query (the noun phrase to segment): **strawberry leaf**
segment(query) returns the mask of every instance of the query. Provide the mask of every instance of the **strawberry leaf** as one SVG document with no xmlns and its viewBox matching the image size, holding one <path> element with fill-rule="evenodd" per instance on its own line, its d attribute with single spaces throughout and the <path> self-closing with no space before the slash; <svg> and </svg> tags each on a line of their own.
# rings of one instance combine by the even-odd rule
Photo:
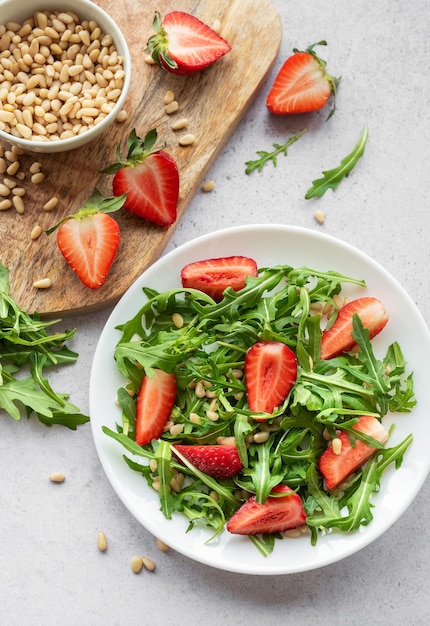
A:
<svg viewBox="0 0 430 626">
<path fill-rule="evenodd" d="M 313 181 L 311 188 L 305 193 L 305 199 L 322 196 L 329 189 L 336 190 L 342 180 L 349 175 L 357 163 L 359 159 L 364 153 L 368 135 L 367 125 L 363 131 L 361 137 L 351 153 L 346 156 L 341 162 L 339 166 L 331 170 L 323 171 L 323 177 Z"/>
</svg>

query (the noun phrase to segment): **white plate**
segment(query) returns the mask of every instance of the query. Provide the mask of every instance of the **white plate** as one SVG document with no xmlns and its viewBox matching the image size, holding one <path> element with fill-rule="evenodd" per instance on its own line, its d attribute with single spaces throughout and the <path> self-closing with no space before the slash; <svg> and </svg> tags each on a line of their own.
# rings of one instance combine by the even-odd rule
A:
<svg viewBox="0 0 430 626">
<path fill-rule="evenodd" d="M 90 382 L 90 406 L 91 424 L 96 448 L 104 470 L 115 491 L 132 515 L 149 531 L 179 552 L 195 560 L 220 569 L 249 574 L 270 575 L 295 573 L 322 567 L 351 555 L 377 539 L 399 518 L 413 500 L 427 477 L 430 469 L 428 408 L 430 404 L 430 387 L 428 383 L 428 355 L 430 351 L 430 334 L 424 320 L 409 296 L 387 271 L 366 255 L 339 240 L 310 230 L 280 225 L 254 225 L 223 230 L 196 239 L 167 254 L 142 274 L 124 295 L 113 311 L 102 333 L 95 353 Z M 218 540 L 205 544 L 211 531 L 195 530 L 185 533 L 189 522 L 178 513 L 170 522 L 160 513 L 157 493 L 148 487 L 145 479 L 138 473 L 130 470 L 123 459 L 124 448 L 101 431 L 104 424 L 115 430 L 115 424 L 121 420 L 120 410 L 115 403 L 116 391 L 123 382 L 113 359 L 114 350 L 120 334 L 115 327 L 131 318 L 145 302 L 142 287 L 147 286 L 162 291 L 180 286 L 180 269 L 187 263 L 201 259 L 235 254 L 252 256 L 260 267 L 287 264 L 296 267 L 305 265 L 314 269 L 337 271 L 366 281 L 367 287 L 344 286 L 349 297 L 367 294 L 381 298 L 390 316 L 389 324 L 374 341 L 376 356 L 382 356 L 390 343 L 398 341 L 414 377 L 417 405 L 411 413 L 388 416 L 383 420 L 386 425 L 394 422 L 396 426 L 389 443 L 395 445 L 411 432 L 415 438 L 407 452 L 400 470 L 389 468 L 384 475 L 380 491 L 374 498 L 374 519 L 368 526 L 349 534 L 335 532 L 319 538 L 316 546 L 311 546 L 308 536 L 277 541 L 273 553 L 264 558 L 247 538 L 232 535 L 225 531 Z"/>
</svg>

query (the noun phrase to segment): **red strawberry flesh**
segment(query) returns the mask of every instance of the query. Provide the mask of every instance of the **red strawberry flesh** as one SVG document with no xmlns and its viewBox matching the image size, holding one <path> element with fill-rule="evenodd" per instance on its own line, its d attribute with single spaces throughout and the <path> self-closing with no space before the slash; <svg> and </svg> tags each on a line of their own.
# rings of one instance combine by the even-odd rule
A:
<svg viewBox="0 0 430 626">
<path fill-rule="evenodd" d="M 271 494 L 286 494 L 279 497 L 275 497 L 269 496 L 265 502 L 261 504 L 257 502 L 255 495 L 248 499 L 233 515 L 227 523 L 226 528 L 230 533 L 244 535 L 279 533 L 305 525 L 306 519 L 306 514 L 300 496 L 292 491 L 288 486 L 283 485 L 279 485 L 272 490 Z"/>
<path fill-rule="evenodd" d="M 104 213 L 95 213 L 82 217 L 69 219 L 62 223 L 57 232 L 57 243 L 62 254 L 70 266 L 84 284 L 93 289 L 100 287 L 105 281 L 118 249 L 120 238 L 120 230 L 116 220 Z"/>
<path fill-rule="evenodd" d="M 323 331 L 320 358 L 323 360 L 329 359 L 349 351 L 355 347 L 356 343 L 352 335 L 353 325 L 353 315 L 358 314 L 364 327 L 368 329 L 370 339 L 379 334 L 388 322 L 388 315 L 383 305 L 378 299 L 370 297 L 363 297 L 351 301 L 339 309 L 338 315 L 334 323 L 330 329 Z"/>
<path fill-rule="evenodd" d="M 335 453 L 331 445 L 324 451 L 319 460 L 318 467 L 325 479 L 326 486 L 330 490 L 335 488 L 342 484 L 345 480 L 369 460 L 375 453 L 377 448 L 372 447 L 357 438 L 355 440 L 355 446 L 351 445 L 348 436 L 345 432 L 340 432 L 339 437 L 342 443 L 340 454 Z M 388 438 L 388 432 L 383 426 L 375 417 L 365 415 L 360 417 L 359 421 L 353 427 L 354 429 L 372 437 L 380 443 L 385 444 Z"/>
<path fill-rule="evenodd" d="M 175 401 L 177 388 L 176 378 L 174 374 L 164 372 L 163 370 L 155 369 L 152 377 L 145 375 L 142 381 L 137 400 L 136 413 L 136 442 L 140 445 L 144 445 L 149 443 L 154 439 L 158 439 L 161 435 L 165 425 L 170 416 Z"/>
<path fill-rule="evenodd" d="M 222 299 L 224 290 L 230 286 L 235 292 L 245 287 L 246 278 L 250 276 L 256 277 L 258 273 L 256 262 L 252 258 L 241 256 L 231 256 L 229 257 L 215 258 L 194 262 L 187 265 L 182 269 L 181 274 L 182 283 L 183 287 L 197 289 L 205 293 L 217 301 Z"/>
<path fill-rule="evenodd" d="M 234 444 L 217 445 L 192 445 L 176 444 L 173 448 L 183 456 L 199 470 L 219 480 L 230 478 L 239 473 L 243 466 L 236 447 Z"/>
<path fill-rule="evenodd" d="M 287 346 L 280 342 L 257 342 L 248 351 L 245 358 L 245 380 L 248 405 L 251 411 L 271 414 L 285 399 L 296 381 L 297 373 L 297 360 L 293 351 Z"/>
</svg>

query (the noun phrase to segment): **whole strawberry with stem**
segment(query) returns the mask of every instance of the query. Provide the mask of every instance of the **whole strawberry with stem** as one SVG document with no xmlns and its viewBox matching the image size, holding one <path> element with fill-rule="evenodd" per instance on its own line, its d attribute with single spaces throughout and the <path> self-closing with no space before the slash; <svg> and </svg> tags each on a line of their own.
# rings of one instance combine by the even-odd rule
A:
<svg viewBox="0 0 430 626">
<path fill-rule="evenodd" d="M 156 11 L 153 23 L 155 34 L 148 38 L 146 52 L 151 55 L 154 61 L 164 69 L 172 73 L 185 76 L 207 68 L 231 50 L 230 44 L 209 26 L 191 14 L 181 11 L 173 11 L 162 17 L 160 13 Z"/>
<path fill-rule="evenodd" d="M 293 48 L 294 54 L 286 60 L 275 79 L 267 97 L 266 104 L 269 111 L 276 115 L 286 115 L 312 112 L 323 108 L 328 102 L 331 96 L 335 98 L 340 79 L 329 74 L 326 70 L 326 62 L 317 55 L 314 48 L 319 45 L 327 45 L 325 40 L 310 45 L 304 52 Z M 328 119 L 334 114 L 335 110 L 335 102 L 329 114 Z"/>
<path fill-rule="evenodd" d="M 127 140 L 127 153 L 125 161 L 121 157 L 121 142 L 117 147 L 117 162 L 102 170 L 103 174 L 114 174 L 112 185 L 114 196 L 120 196 L 126 193 L 124 208 L 144 219 L 162 226 L 169 226 L 176 221 L 180 182 L 178 168 L 174 158 L 161 147 L 156 147 L 157 135 L 156 129 L 151 129 L 142 140 L 133 128 Z"/>
<path fill-rule="evenodd" d="M 120 229 L 118 224 L 108 213 L 116 211 L 124 205 L 125 195 L 112 198 L 105 198 L 96 188 L 91 196 L 77 213 L 66 217 L 53 227 L 45 232 L 49 235 L 57 229 L 57 244 L 64 258 L 83 284 L 92 289 L 99 288 L 105 281 L 118 249 L 120 240 Z"/>
</svg>

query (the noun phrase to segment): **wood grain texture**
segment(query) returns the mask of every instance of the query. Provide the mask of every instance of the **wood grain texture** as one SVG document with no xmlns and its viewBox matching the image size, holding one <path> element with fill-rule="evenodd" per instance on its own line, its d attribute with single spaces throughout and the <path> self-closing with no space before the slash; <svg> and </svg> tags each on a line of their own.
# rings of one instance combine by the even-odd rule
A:
<svg viewBox="0 0 430 626">
<path fill-rule="evenodd" d="M 125 106 L 130 116 L 125 124 L 115 123 L 103 137 L 71 152 L 54 155 L 26 155 L 21 158 L 22 168 L 27 171 L 33 160 L 41 161 L 46 178 L 41 186 L 24 181 L 26 189 L 25 212 L 22 216 L 11 210 L 0 212 L 0 259 L 9 269 L 12 294 L 20 305 L 31 313 L 35 311 L 46 317 L 74 315 L 102 308 L 115 303 L 138 276 L 159 257 L 205 175 L 249 105 L 265 78 L 278 52 L 282 34 L 281 24 L 277 13 L 268 0 L 232 0 L 182 1 L 150 0 L 143 2 L 128 0 L 96 0 L 119 24 L 130 48 L 133 75 L 131 88 Z M 99 174 L 100 170 L 115 160 L 116 145 L 125 139 L 133 127 L 141 137 L 153 127 L 177 162 L 180 173 L 180 195 L 177 223 L 168 229 L 156 226 L 123 211 L 114 214 L 121 227 L 121 244 L 105 285 L 96 290 L 89 289 L 82 284 L 65 262 L 57 247 L 55 235 L 43 235 L 36 241 L 30 240 L 30 231 L 35 223 L 39 223 L 44 231 L 66 215 L 73 214 L 85 201 L 96 186 L 107 195 L 111 195 L 111 177 Z M 179 9 L 192 13 L 210 25 L 217 19 L 222 23 L 221 35 L 233 46 L 231 52 L 207 70 L 186 78 L 174 76 L 144 62 L 144 51 L 147 39 L 152 31 L 152 21 L 156 9 L 162 13 Z M 174 92 L 181 109 L 174 115 L 189 118 L 189 129 L 196 137 L 196 142 L 190 147 L 178 147 L 178 131 L 171 131 L 172 116 L 164 114 L 163 97 L 169 88 Z M 43 204 L 54 194 L 60 199 L 58 209 L 49 213 L 42 211 Z M 52 287 L 46 291 L 33 288 L 33 281 L 45 277 L 51 277 Z"/>
</svg>

